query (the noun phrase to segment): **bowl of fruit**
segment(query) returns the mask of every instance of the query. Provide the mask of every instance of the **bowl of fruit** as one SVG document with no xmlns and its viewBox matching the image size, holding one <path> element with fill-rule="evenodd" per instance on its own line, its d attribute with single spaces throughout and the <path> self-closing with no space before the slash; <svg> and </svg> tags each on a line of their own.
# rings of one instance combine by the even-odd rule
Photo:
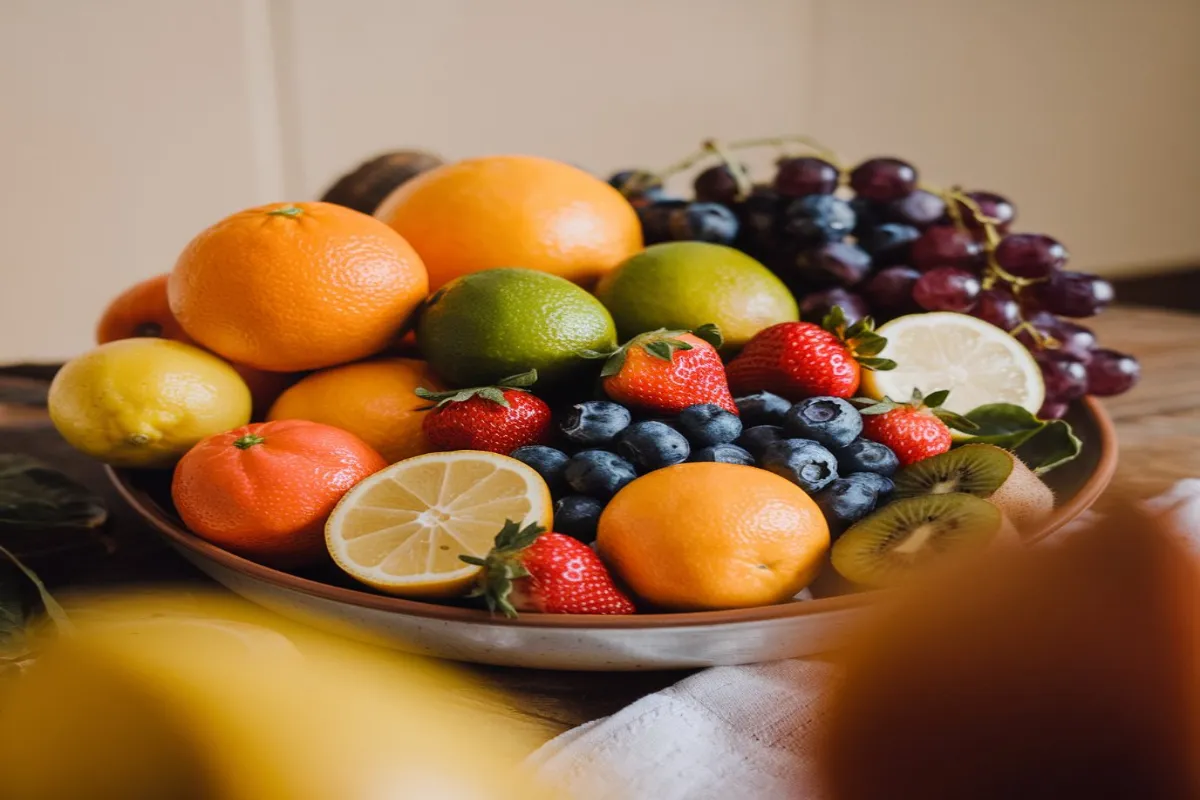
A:
<svg viewBox="0 0 1200 800">
<path fill-rule="evenodd" d="M 1014 206 L 996 194 L 922 187 L 912 166 L 895 158 L 871 159 L 851 170 L 805 139 L 704 144 L 700 154 L 658 174 L 630 170 L 604 182 L 568 165 L 532 157 L 490 157 L 438 165 L 404 179 L 370 215 L 327 203 L 277 203 L 238 213 L 196 236 L 167 277 L 114 304 L 99 348 L 65 365 L 51 389 L 51 416 L 68 441 L 104 461 L 124 498 L 182 555 L 228 588 L 270 609 L 372 641 L 439 658 L 554 669 L 636 670 L 746 663 L 813 654 L 831 648 L 877 591 L 916 579 L 931 566 L 1039 542 L 1087 509 L 1111 479 L 1117 454 L 1112 425 L 1093 395 L 1116 394 L 1137 381 L 1136 360 L 1101 347 L 1074 319 L 1098 312 L 1112 297 L 1102 279 L 1064 271 L 1066 250 L 1047 236 L 1009 233 Z M 731 153 L 760 146 L 808 148 L 782 154 L 771 185 L 755 185 Z M 669 197 L 662 186 L 672 171 L 698 167 L 704 157 L 716 162 L 696 175 L 694 201 Z"/>
</svg>

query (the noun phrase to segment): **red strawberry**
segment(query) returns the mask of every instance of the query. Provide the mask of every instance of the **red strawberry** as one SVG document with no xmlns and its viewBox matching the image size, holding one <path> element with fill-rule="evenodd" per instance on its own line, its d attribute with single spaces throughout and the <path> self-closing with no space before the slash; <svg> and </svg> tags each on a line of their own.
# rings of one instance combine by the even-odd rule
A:
<svg viewBox="0 0 1200 800">
<path fill-rule="evenodd" d="M 895 368 L 893 361 L 874 357 L 886 346 L 886 340 L 874 332 L 874 322 L 868 317 L 848 327 L 841 307 L 835 307 L 825 318 L 821 325 L 805 322 L 785 322 L 768 327 L 754 336 L 727 368 L 730 388 L 738 396 L 764 391 L 772 392 L 791 400 L 817 396 L 853 397 L 859 387 L 861 368 L 887 370 Z"/>
<path fill-rule="evenodd" d="M 517 617 L 517 611 L 558 614 L 632 614 L 635 606 L 614 584 L 604 565 L 592 549 L 578 540 L 562 534 L 550 532 L 533 523 L 522 529 L 516 522 L 508 520 L 495 539 L 493 550 L 484 559 L 463 555 L 459 559 L 484 568 L 480 583 L 471 596 L 484 596 L 490 611 L 500 611 L 507 617 Z"/>
<path fill-rule="evenodd" d="M 952 443 L 950 425 L 963 431 L 978 428 L 975 424 L 959 415 L 940 408 L 950 393 L 944 390 L 923 397 L 919 390 L 914 390 L 910 403 L 897 403 L 886 397 L 878 402 L 867 399 L 858 402 L 869 404 L 859 410 L 863 417 L 863 437 L 888 446 L 894 452 L 903 466 L 949 451 Z"/>
<path fill-rule="evenodd" d="M 719 331 L 713 325 L 704 325 L 693 332 L 660 330 L 638 335 L 612 354 L 591 354 L 608 358 L 601 373 L 605 392 L 613 400 L 641 410 L 673 415 L 690 406 L 700 404 L 714 404 L 733 413 L 738 413 L 727 383 L 724 367 L 716 348 L 721 342 Z"/>
<path fill-rule="evenodd" d="M 547 404 L 525 389 L 537 380 L 536 369 L 523 374 L 504 379 L 496 386 L 470 388 L 434 393 L 419 387 L 415 392 L 419 397 L 438 402 L 423 420 L 422 428 L 430 444 L 437 450 L 474 449 L 506 454 L 519 447 L 548 441 L 551 424 L 551 412 Z"/>
</svg>

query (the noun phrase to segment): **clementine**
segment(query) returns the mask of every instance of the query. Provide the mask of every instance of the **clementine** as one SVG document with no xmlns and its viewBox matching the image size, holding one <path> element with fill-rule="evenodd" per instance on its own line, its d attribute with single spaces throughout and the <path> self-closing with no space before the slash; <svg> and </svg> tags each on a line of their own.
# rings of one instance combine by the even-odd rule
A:
<svg viewBox="0 0 1200 800">
<path fill-rule="evenodd" d="M 168 282 L 169 305 L 186 332 L 200 344 L 233 361 L 266 370 L 283 372 L 317 369 L 366 357 L 384 349 L 400 331 L 428 291 L 428 278 L 421 258 L 403 238 L 375 218 L 329 203 L 278 203 L 241 211 L 213 225 L 193 239 L 180 256 Z"/>
<path fill-rule="evenodd" d="M 389 224 L 414 246 L 428 269 L 432 290 L 462 275 L 496 267 L 520 267 L 553 273 L 587 287 L 643 247 L 641 228 L 635 210 L 615 188 L 577 168 L 554 160 L 529 156 L 509 155 L 474 158 L 435 168 L 399 186 L 380 206 L 375 216 Z"/>
<path fill-rule="evenodd" d="M 424 410 L 430 403 L 417 397 L 414 391 L 419 387 L 441 392 L 446 388 L 423 361 L 406 358 L 390 358 L 335 367 L 311 374 L 286 390 L 268 411 L 269 420 L 300 419 L 332 425 L 354 433 L 375 449 L 390 463 L 431 451 L 422 429 Z"/>
<path fill-rule="evenodd" d="M 616 494 L 602 514 L 598 525 L 597 550 L 613 570 L 641 599 L 664 609 L 687 611 L 752 607 L 782 602 L 794 596 L 815 577 L 831 544 L 828 526 L 819 507 L 802 489 L 784 478 L 752 466 L 697 461 L 664 468 L 639 477 Z"/>
<path fill-rule="evenodd" d="M 167 286 L 168 274 L 165 273 L 142 281 L 128 288 L 111 301 L 100 318 L 95 334 L 96 344 L 102 344 L 123 339 L 142 337 L 158 337 L 189 343 L 193 343 L 171 312 L 167 297 Z"/>
<path fill-rule="evenodd" d="M 326 554 L 323 532 L 325 521 L 343 495 L 365 477 L 387 466 L 382 457 L 355 435 L 328 425 L 297 420 L 251 424 L 206 438 L 187 452 L 175 467 L 171 496 L 184 523 L 198 536 L 242 556 L 278 568 L 302 567 L 318 561 Z"/>
</svg>

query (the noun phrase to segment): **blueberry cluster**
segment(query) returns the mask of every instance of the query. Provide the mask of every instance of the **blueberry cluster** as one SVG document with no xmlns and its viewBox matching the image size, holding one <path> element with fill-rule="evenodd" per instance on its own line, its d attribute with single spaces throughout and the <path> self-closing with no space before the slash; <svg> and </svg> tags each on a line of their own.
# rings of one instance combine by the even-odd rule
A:
<svg viewBox="0 0 1200 800">
<path fill-rule="evenodd" d="M 897 456 L 886 446 L 861 438 L 862 419 L 858 411 L 842 398 L 812 397 L 793 404 L 779 396 L 764 392 L 736 399 L 740 417 L 713 404 L 691 405 L 673 418 L 636 420 L 628 408 L 607 400 L 584 401 L 571 406 L 559 422 L 560 447 L 536 445 L 517 448 L 510 455 L 538 471 L 554 493 L 555 530 L 587 542 L 594 541 L 600 515 L 608 501 L 636 476 L 687 461 L 727 463 L 759 467 L 787 478 L 813 496 L 825 514 L 832 531 L 838 533 L 885 502 L 892 490 L 891 476 L 899 466 Z"/>
</svg>

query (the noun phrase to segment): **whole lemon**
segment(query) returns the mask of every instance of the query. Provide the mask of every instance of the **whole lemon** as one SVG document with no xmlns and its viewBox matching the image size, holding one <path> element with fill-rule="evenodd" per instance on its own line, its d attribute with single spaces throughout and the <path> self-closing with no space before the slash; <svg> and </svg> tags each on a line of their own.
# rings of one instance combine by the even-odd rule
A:
<svg viewBox="0 0 1200 800">
<path fill-rule="evenodd" d="M 535 369 L 539 372 L 538 389 L 580 376 L 591 363 L 580 354 L 587 350 L 605 352 L 615 348 L 616 334 L 612 318 L 601 302 L 582 288 L 561 277 L 527 269 L 501 268 L 469 274 L 451 281 L 429 299 L 418 324 L 417 337 L 420 350 L 432 369 L 453 387 L 489 385 L 505 377 Z"/>
<path fill-rule="evenodd" d="M 596 294 L 612 314 L 622 342 L 644 332 L 662 328 L 692 330 L 709 322 L 717 325 L 725 339 L 724 352 L 735 352 L 761 330 L 774 324 L 799 319 L 798 305 L 786 285 L 758 261 L 735 249 L 713 243 L 682 241 L 654 245 L 631 257 L 602 279 L 596 289 Z"/>
<path fill-rule="evenodd" d="M 252 411 L 250 390 L 234 368 L 220 358 L 191 345 L 163 339 L 141 338 L 109 342 L 67 363 L 57 374 L 49 389 L 48 406 L 52 422 L 66 441 L 81 452 L 118 467 L 162 467 L 171 465 L 199 440 L 248 423 Z"/>
</svg>

